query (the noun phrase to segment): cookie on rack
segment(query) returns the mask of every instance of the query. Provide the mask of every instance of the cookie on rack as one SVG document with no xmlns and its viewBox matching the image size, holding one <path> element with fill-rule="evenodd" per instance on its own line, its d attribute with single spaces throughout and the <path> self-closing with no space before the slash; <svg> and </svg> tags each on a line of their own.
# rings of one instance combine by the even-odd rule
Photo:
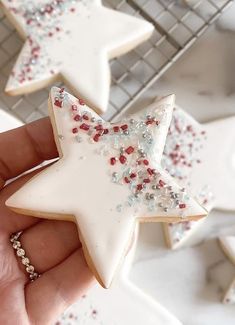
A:
<svg viewBox="0 0 235 325">
<path fill-rule="evenodd" d="M 153 31 L 153 26 L 148 22 L 138 18 L 104 7 L 100 0 L 83 1 L 79 0 L 36 0 L 1 0 L 4 11 L 25 41 L 7 84 L 6 92 L 11 95 L 17 95 L 31 92 L 46 86 L 58 79 L 62 79 L 76 95 L 82 98 L 97 111 L 102 112 L 106 110 L 108 102 L 110 82 L 110 73 L 108 60 L 126 53 L 150 37 Z"/>
<path fill-rule="evenodd" d="M 209 211 L 214 208 L 231 211 L 235 209 L 234 192 L 235 194 L 234 170 L 232 167 L 233 162 L 235 127 L 234 129 L 235 117 L 227 118 L 203 124 L 199 123 L 180 108 L 176 108 L 173 113 L 173 117 L 168 134 L 162 162 L 163 167 L 178 181 L 180 185 L 186 188 L 192 196 L 196 198 L 201 205 Z M 172 223 L 163 225 L 169 247 L 176 249 L 182 247 L 187 241 L 200 227 L 205 220 L 189 221 L 177 223 Z"/>
<path fill-rule="evenodd" d="M 137 222 L 168 222 L 184 220 L 196 220 L 206 215 L 206 211 L 187 194 L 160 166 L 162 154 L 168 129 L 171 119 L 174 102 L 174 95 L 163 98 L 149 107 L 118 123 L 112 124 L 103 120 L 91 109 L 80 100 L 67 93 L 63 89 L 52 88 L 49 101 L 49 110 L 54 131 L 55 139 L 60 156 L 60 160 L 31 180 L 7 200 L 6 204 L 17 212 L 46 218 L 76 221 L 85 256 L 88 264 L 102 286 L 109 287 L 127 250 Z"/>
</svg>

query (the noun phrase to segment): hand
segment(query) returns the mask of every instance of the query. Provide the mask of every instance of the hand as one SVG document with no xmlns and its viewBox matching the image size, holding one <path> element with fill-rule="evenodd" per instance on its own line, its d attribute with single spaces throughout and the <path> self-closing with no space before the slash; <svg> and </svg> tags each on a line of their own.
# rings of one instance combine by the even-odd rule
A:
<svg viewBox="0 0 235 325">
<path fill-rule="evenodd" d="M 8 185 L 4 186 L 6 181 L 18 176 L 46 160 L 56 158 L 58 154 L 53 138 L 52 129 L 49 119 L 45 118 L 17 129 L 0 134 L 0 255 L 0 324 L 9 325 L 17 324 L 22 325 L 36 324 L 51 325 L 64 310 L 84 293 L 93 281 L 93 277 L 87 266 L 83 256 L 81 245 L 75 224 L 69 222 L 45 220 L 17 214 L 10 210 L 5 205 L 6 199 L 25 183 L 30 178 L 38 172 L 38 170 L 22 176 Z M 40 278 L 33 282 L 29 282 L 29 278 L 19 257 L 17 257 L 9 239 L 11 234 L 23 230 L 20 240 L 27 256 L 37 272 L 41 274 Z"/>
</svg>

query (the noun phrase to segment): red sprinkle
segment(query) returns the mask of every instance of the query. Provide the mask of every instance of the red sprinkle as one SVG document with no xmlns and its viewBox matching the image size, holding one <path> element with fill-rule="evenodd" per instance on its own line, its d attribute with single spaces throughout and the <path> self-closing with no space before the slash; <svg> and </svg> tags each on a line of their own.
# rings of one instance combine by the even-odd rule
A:
<svg viewBox="0 0 235 325">
<path fill-rule="evenodd" d="M 125 124 L 121 126 L 121 129 L 124 131 L 128 129 L 128 125 L 126 124 Z"/>
<path fill-rule="evenodd" d="M 186 204 L 182 203 L 180 205 L 179 203 L 179 208 L 182 209 L 186 208 Z"/>
<path fill-rule="evenodd" d="M 153 171 L 151 168 L 148 168 L 147 171 L 150 176 L 153 175 L 154 172 Z"/>
<path fill-rule="evenodd" d="M 135 178 L 137 176 L 136 173 L 131 173 L 130 176 L 130 178 Z"/>
<path fill-rule="evenodd" d="M 128 154 L 130 154 L 134 152 L 134 147 L 130 146 L 124 151 Z"/>
<path fill-rule="evenodd" d="M 162 187 L 166 184 L 165 183 L 163 180 L 159 180 L 159 186 Z"/>
<path fill-rule="evenodd" d="M 146 159 L 144 159 L 143 162 L 145 165 L 149 165 L 149 161 Z"/>
<path fill-rule="evenodd" d="M 72 132 L 75 133 L 73 134 L 78 133 L 78 127 L 77 129 L 76 127 L 72 129 Z"/>
<path fill-rule="evenodd" d="M 77 107 L 78 109 L 77 105 L 72 105 L 72 107 L 71 107 L 73 111 L 77 111 Z"/>
<path fill-rule="evenodd" d="M 109 132 L 109 130 L 107 128 L 103 130 L 103 134 L 108 134 Z"/>
<path fill-rule="evenodd" d="M 148 178 L 143 180 L 145 184 L 146 183 L 150 183 L 150 179 Z"/>
<path fill-rule="evenodd" d="M 138 184 L 136 188 L 137 188 L 138 192 L 139 191 L 143 189 L 143 185 L 142 184 Z"/>
<path fill-rule="evenodd" d="M 80 121 L 81 117 L 78 113 L 77 115 L 74 116 L 74 120 L 76 121 Z"/>
<path fill-rule="evenodd" d="M 103 126 L 102 125 L 98 125 L 94 128 L 98 131 L 103 130 Z"/>
<path fill-rule="evenodd" d="M 125 176 L 124 180 L 126 183 L 130 183 L 130 181 L 127 176 L 126 178 Z"/>
<path fill-rule="evenodd" d="M 56 106 L 61 108 L 62 106 L 62 101 L 58 100 L 59 99 L 55 99 L 54 104 Z"/>
<path fill-rule="evenodd" d="M 121 164 L 125 164 L 127 160 L 127 159 L 124 155 L 120 155 L 119 160 Z"/>
<path fill-rule="evenodd" d="M 80 105 L 83 106 L 85 105 L 85 103 L 82 99 L 78 99 Z"/>
<path fill-rule="evenodd" d="M 116 158 L 112 157 L 111 159 L 110 157 L 110 163 L 111 165 L 115 165 L 116 163 Z"/>
<path fill-rule="evenodd" d="M 114 126 L 113 128 L 114 132 L 119 132 L 119 126 Z"/>
<path fill-rule="evenodd" d="M 100 135 L 101 134 L 95 134 L 95 136 L 93 138 L 94 141 L 97 142 L 99 141 Z"/>
<path fill-rule="evenodd" d="M 85 113 L 83 116 L 84 121 L 85 120 L 89 120 L 89 118 Z"/>
<path fill-rule="evenodd" d="M 87 124 L 83 123 L 82 125 L 81 123 L 80 129 L 87 131 L 89 130 L 90 126 Z"/>
<path fill-rule="evenodd" d="M 147 125 L 153 124 L 154 121 L 152 120 L 148 120 L 144 123 Z"/>
</svg>

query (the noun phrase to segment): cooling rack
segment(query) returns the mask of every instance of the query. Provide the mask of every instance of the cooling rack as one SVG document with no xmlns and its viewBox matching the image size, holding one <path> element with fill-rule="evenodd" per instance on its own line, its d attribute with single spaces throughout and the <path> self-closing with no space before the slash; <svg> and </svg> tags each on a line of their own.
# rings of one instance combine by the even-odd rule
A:
<svg viewBox="0 0 235 325">
<path fill-rule="evenodd" d="M 171 65 L 175 63 L 180 56 L 197 40 L 234 0 L 104 0 L 103 4 L 111 8 L 148 20 L 154 25 L 155 29 L 151 39 L 144 43 L 134 50 L 123 56 L 110 62 L 112 77 L 109 106 L 108 110 L 104 115 L 105 119 L 110 120 L 117 118 L 119 114 L 129 108 Z M 11 97 L 4 94 L 4 89 L 6 82 L 19 51 L 23 44 L 17 33 L 0 9 L 0 107 L 12 113 L 24 122 L 29 122 L 47 115 L 47 102 L 49 87 L 28 95 L 22 96 Z"/>
</svg>

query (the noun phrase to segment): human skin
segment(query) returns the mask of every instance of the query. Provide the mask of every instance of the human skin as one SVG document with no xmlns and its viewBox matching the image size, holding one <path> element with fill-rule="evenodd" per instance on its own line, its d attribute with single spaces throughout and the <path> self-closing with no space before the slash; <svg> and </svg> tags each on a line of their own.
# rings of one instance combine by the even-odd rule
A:
<svg viewBox="0 0 235 325">
<path fill-rule="evenodd" d="M 22 325 L 36 324 L 41 325 L 52 324 L 63 311 L 85 293 L 94 280 L 92 274 L 88 268 L 83 255 L 81 244 L 79 240 L 76 225 L 71 222 L 46 220 L 17 214 L 5 206 L 5 202 L 14 192 L 39 171 L 27 172 L 44 161 L 58 157 L 50 122 L 47 117 L 19 128 L 9 131 L 0 134 L 0 311 L 0 324 L 9 325 L 17 324 Z M 24 267 L 9 241 L 11 234 L 18 231 L 23 231 L 20 239 L 22 246 L 36 271 L 42 276 L 34 282 L 30 282 Z M 7 181 L 17 176 L 16 180 L 6 185 Z M 24 176 L 18 176 L 25 172 Z"/>
</svg>

